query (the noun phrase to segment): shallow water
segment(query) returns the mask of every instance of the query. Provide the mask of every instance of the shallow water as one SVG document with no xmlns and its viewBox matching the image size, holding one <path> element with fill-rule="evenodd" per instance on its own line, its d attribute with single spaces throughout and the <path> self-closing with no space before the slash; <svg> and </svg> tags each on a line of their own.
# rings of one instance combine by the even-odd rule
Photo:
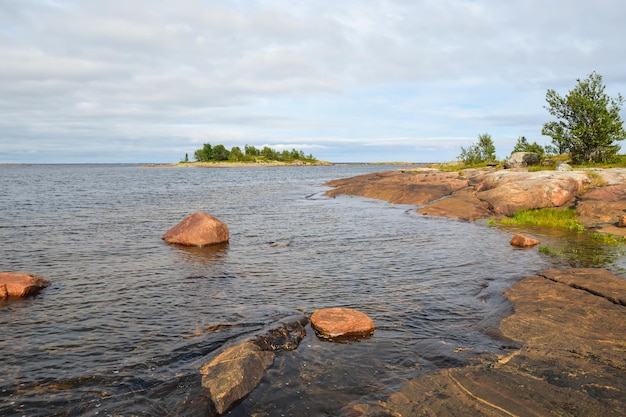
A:
<svg viewBox="0 0 626 417">
<path fill-rule="evenodd" d="M 370 339 L 341 344 L 319 341 L 310 328 L 296 351 L 281 352 L 258 388 L 228 414 L 234 416 L 347 416 L 353 404 L 377 402 L 399 387 L 407 378 L 462 363 L 481 353 L 497 353 L 510 342 L 497 338 L 497 321 L 511 310 L 501 293 L 522 277 L 550 267 L 570 266 L 571 260 L 543 255 L 537 249 L 521 250 L 509 246 L 512 231 L 480 224 L 417 215 L 413 207 L 347 196 L 330 199 L 323 196 L 325 181 L 396 167 L 364 166 L 233 168 L 149 168 L 125 165 L 37 165 L 0 167 L 0 270 L 42 275 L 54 284 L 34 298 L 0 302 L 0 353 L 3 358 L 0 375 L 0 415 L 14 416 L 85 415 L 208 415 L 198 371 L 216 349 L 258 334 L 287 316 L 333 306 L 355 307 L 373 317 L 378 329 Z M 230 244 L 201 249 L 166 245 L 161 239 L 162 233 L 196 210 L 209 212 L 230 226 Z M 623 256 L 615 256 L 602 265 L 619 273 L 625 270 Z"/>
</svg>

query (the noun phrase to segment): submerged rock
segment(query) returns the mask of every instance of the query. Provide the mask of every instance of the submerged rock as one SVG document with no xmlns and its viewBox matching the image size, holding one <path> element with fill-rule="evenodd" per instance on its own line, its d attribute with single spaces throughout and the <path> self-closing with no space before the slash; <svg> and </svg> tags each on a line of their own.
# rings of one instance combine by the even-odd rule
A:
<svg viewBox="0 0 626 417">
<path fill-rule="evenodd" d="M 256 388 L 266 371 L 273 363 L 277 352 L 295 350 L 306 334 L 305 327 L 309 320 L 303 315 L 293 315 L 280 320 L 276 325 L 264 331 L 252 340 L 248 340 L 225 349 L 202 367 L 200 371 L 202 375 L 202 386 L 208 389 L 210 398 L 218 415 L 226 412 L 236 403 L 244 398 Z"/>
<path fill-rule="evenodd" d="M 167 231 L 161 238 L 168 243 L 178 244 L 188 246 L 203 246 L 229 242 L 229 231 L 227 225 L 216 218 L 204 212 L 197 212 L 182 220 L 181 222 Z"/>
<path fill-rule="evenodd" d="M 236 402 L 248 395 L 259 383 L 268 367 L 274 362 L 275 353 L 264 351 L 258 346 L 250 341 L 233 346 L 225 350 L 208 363 L 203 366 L 200 371 L 202 375 L 202 386 L 209 390 L 210 396 L 218 414 L 224 414 Z"/>
<path fill-rule="evenodd" d="M 326 339 L 331 339 L 351 337 L 368 336 L 374 333 L 375 325 L 372 319 L 364 313 L 350 308 L 328 308 L 315 311 L 311 317 L 311 325 L 316 331 L 319 336 Z"/>
<path fill-rule="evenodd" d="M 0 299 L 11 297 L 26 297 L 37 294 L 40 290 L 49 286 L 50 282 L 40 276 L 22 273 L 0 272 Z"/>
</svg>

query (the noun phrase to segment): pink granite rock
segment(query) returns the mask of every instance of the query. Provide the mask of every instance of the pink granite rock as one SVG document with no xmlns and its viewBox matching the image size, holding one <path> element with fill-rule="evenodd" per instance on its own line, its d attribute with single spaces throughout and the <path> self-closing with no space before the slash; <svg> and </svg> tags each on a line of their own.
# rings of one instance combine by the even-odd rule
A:
<svg viewBox="0 0 626 417">
<path fill-rule="evenodd" d="M 513 246 L 520 247 L 531 247 L 536 245 L 540 243 L 540 241 L 536 239 L 525 236 L 520 234 L 515 234 L 509 243 Z"/>
<path fill-rule="evenodd" d="M 368 316 L 360 311 L 348 308 L 328 308 L 315 311 L 311 317 L 311 324 L 319 336 L 326 338 L 337 338 L 355 336 L 369 336 L 375 331 L 375 325 L 372 319 Z"/>
<path fill-rule="evenodd" d="M 182 220 L 181 222 L 167 231 L 162 237 L 167 243 L 171 243 L 189 246 L 203 246 L 229 242 L 229 231 L 227 225 L 216 218 L 204 212 L 197 212 Z"/>
<path fill-rule="evenodd" d="M 25 297 L 33 295 L 37 293 L 42 289 L 49 286 L 51 283 L 40 276 L 22 273 L 0 272 L 0 299 L 11 297 Z"/>
</svg>

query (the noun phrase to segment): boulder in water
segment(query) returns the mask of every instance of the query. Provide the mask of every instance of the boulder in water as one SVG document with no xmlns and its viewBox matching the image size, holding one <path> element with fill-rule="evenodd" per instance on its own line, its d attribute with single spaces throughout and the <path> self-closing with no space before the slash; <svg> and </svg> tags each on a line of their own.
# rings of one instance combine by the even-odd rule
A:
<svg viewBox="0 0 626 417">
<path fill-rule="evenodd" d="M 37 294 L 42 289 L 49 286 L 50 282 L 40 276 L 22 273 L 0 272 L 0 299 L 11 297 L 26 297 Z"/>
<path fill-rule="evenodd" d="M 167 231 L 161 238 L 168 243 L 178 244 L 188 246 L 204 246 L 229 242 L 229 231 L 227 225 L 216 218 L 204 212 L 197 212 L 182 220 L 181 222 Z"/>
<path fill-rule="evenodd" d="M 540 241 L 536 239 L 532 238 L 519 234 L 515 234 L 509 243 L 513 246 L 526 248 L 535 246 L 540 243 Z"/>
</svg>

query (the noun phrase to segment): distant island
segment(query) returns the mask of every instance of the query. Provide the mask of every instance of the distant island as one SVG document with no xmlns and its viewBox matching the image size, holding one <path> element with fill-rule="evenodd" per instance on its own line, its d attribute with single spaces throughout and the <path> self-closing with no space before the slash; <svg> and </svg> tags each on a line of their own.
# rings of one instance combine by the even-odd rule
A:
<svg viewBox="0 0 626 417">
<path fill-rule="evenodd" d="M 196 150 L 193 155 L 194 161 L 189 160 L 188 154 L 185 154 L 185 158 L 179 163 L 184 164 L 206 165 L 215 166 L 216 163 L 221 164 L 234 164 L 255 165 L 259 164 L 264 165 L 318 165 L 321 163 L 312 154 L 305 155 L 303 151 L 294 149 L 290 150 L 277 151 L 265 145 L 261 150 L 251 145 L 245 145 L 243 151 L 239 146 L 235 146 L 228 150 L 223 144 L 212 145 L 209 143 L 205 143 L 202 148 Z"/>
</svg>

